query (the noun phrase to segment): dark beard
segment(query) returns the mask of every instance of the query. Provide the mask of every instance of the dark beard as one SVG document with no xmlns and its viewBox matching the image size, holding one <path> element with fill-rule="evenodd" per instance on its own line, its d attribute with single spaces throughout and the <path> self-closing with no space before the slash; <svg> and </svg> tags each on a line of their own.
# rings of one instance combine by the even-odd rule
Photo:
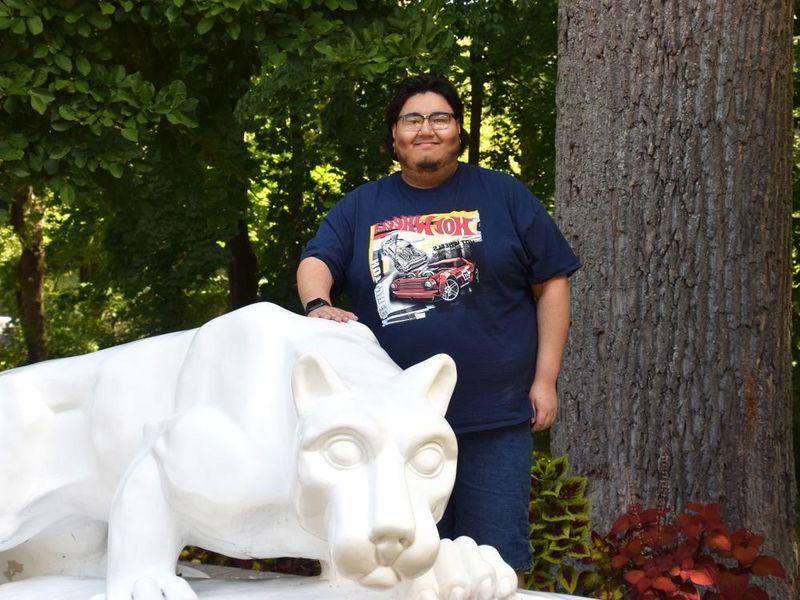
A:
<svg viewBox="0 0 800 600">
<path fill-rule="evenodd" d="M 424 160 L 416 163 L 416 167 L 419 171 L 428 172 L 435 172 L 441 166 L 441 161 L 436 161 L 428 159 Z"/>
<path fill-rule="evenodd" d="M 419 171 L 429 173 L 437 171 L 446 161 L 444 160 L 437 161 L 430 159 L 423 159 L 423 160 L 414 164 L 414 168 Z M 410 167 L 409 162 L 406 155 L 395 150 L 398 162 L 405 167 Z M 460 147 L 453 150 L 450 157 L 457 159 L 460 153 Z"/>
</svg>

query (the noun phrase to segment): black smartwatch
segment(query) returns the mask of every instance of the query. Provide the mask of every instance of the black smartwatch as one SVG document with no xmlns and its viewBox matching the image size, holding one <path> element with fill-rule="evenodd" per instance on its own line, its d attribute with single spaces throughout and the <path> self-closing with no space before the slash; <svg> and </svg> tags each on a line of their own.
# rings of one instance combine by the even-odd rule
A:
<svg viewBox="0 0 800 600">
<path fill-rule="evenodd" d="M 322 298 L 317 298 L 312 300 L 305 305 L 304 312 L 307 317 L 312 311 L 313 311 L 321 307 L 326 306 L 331 306 L 330 302 Z"/>
</svg>

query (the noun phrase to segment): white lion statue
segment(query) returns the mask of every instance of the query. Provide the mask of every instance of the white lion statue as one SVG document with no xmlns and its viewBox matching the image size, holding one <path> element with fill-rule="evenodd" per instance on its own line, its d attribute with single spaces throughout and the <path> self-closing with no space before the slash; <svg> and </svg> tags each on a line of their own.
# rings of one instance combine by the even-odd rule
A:
<svg viewBox="0 0 800 600">
<path fill-rule="evenodd" d="M 503 598 L 514 592 L 516 576 L 491 547 L 478 547 L 468 538 L 440 541 L 435 524 L 443 512 L 454 481 L 457 450 L 455 436 L 443 417 L 456 381 L 454 362 L 440 354 L 404 371 L 389 359 L 366 326 L 299 317 L 274 305 L 256 304 L 214 319 L 198 329 L 159 336 L 85 355 L 42 363 L 0 373 L 0 552 L 0 566 L 15 565 L 20 574 L 63 573 L 106 576 L 106 600 L 192 599 L 198 597 L 186 581 L 176 575 L 176 561 L 183 546 L 191 544 L 238 558 L 292 556 L 318 558 L 329 581 L 349 579 L 367 587 L 403 589 L 402 596 L 425 598 Z"/>
</svg>

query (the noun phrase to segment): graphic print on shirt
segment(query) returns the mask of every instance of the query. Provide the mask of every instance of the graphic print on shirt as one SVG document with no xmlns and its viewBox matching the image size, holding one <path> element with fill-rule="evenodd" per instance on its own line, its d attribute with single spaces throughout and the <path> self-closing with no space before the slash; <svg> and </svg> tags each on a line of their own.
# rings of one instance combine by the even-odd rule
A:
<svg viewBox="0 0 800 600">
<path fill-rule="evenodd" d="M 482 239 L 479 212 L 475 210 L 423 215 L 395 217 L 372 225 L 370 230 L 369 261 L 372 279 L 375 285 L 375 295 L 378 313 L 384 326 L 426 317 L 428 311 L 463 300 L 479 283 L 478 255 Z"/>
</svg>

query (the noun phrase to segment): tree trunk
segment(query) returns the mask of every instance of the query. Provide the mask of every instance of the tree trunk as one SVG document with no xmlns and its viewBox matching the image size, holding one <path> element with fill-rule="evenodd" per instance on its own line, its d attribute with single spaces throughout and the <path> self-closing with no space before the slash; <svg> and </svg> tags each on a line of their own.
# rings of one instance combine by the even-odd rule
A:
<svg viewBox="0 0 800 600">
<path fill-rule="evenodd" d="M 468 156 L 468 162 L 472 164 L 478 165 L 480 157 L 480 134 L 482 119 L 482 112 L 485 93 L 484 84 L 484 76 L 481 63 L 482 58 L 480 48 L 477 47 L 478 42 L 473 40 L 470 50 L 470 81 L 471 91 L 470 124 Z"/>
<path fill-rule="evenodd" d="M 574 279 L 572 332 L 560 387 L 563 408 L 553 436 L 554 452 L 568 454 L 575 471 L 589 476 L 595 528 L 604 532 L 630 502 L 656 505 L 660 497 L 670 509 L 680 511 L 690 502 L 721 501 L 724 519 L 734 528 L 745 527 L 765 534 L 764 553 L 776 555 L 786 568 L 787 581 L 773 588 L 773 598 L 798 598 L 797 545 L 794 530 L 796 490 L 791 436 L 790 293 L 792 4 L 787 0 L 766 3 L 689 1 L 632 3 L 565 0 L 559 5 L 559 56 L 556 200 L 558 219 L 585 265 Z"/>
<path fill-rule="evenodd" d="M 12 227 L 20 242 L 22 250 L 18 268 L 18 283 L 17 298 L 23 332 L 28 354 L 28 363 L 35 363 L 46 359 L 48 355 L 48 344 L 44 312 L 44 260 L 45 256 L 44 241 L 44 202 L 42 197 L 36 195 L 31 186 L 17 191 L 12 200 L 10 218 Z"/>
<path fill-rule="evenodd" d="M 231 307 L 234 310 L 258 301 L 258 270 L 257 259 L 248 235 L 247 221 L 243 218 L 238 221 L 238 232 L 226 245 L 232 255 L 228 267 L 229 288 Z"/>
</svg>

